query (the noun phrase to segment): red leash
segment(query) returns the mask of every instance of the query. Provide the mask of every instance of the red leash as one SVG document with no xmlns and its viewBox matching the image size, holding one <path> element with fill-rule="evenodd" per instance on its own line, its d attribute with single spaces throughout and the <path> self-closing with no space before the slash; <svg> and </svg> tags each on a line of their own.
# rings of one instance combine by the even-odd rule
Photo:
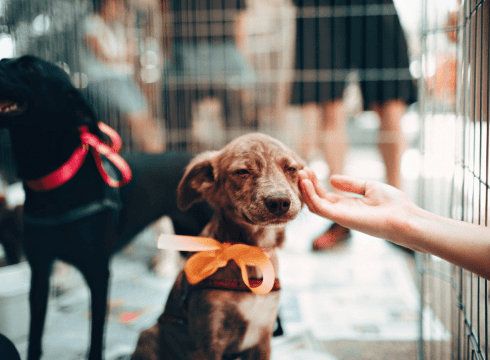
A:
<svg viewBox="0 0 490 360">
<path fill-rule="evenodd" d="M 112 187 L 120 187 L 126 184 L 131 180 L 132 174 L 130 167 L 124 159 L 117 153 L 120 149 L 122 143 L 120 138 L 116 131 L 103 123 L 98 123 L 100 130 L 110 137 L 112 144 L 111 148 L 94 135 L 88 131 L 88 126 L 79 126 L 81 145 L 74 152 L 68 161 L 58 169 L 47 175 L 39 179 L 25 182 L 33 191 L 47 191 L 59 187 L 71 179 L 76 174 L 83 164 L 89 150 L 90 149 L 94 157 L 98 170 L 106 184 Z M 118 169 L 122 175 L 122 181 L 114 180 L 103 168 L 101 154 L 107 157 Z"/>
</svg>

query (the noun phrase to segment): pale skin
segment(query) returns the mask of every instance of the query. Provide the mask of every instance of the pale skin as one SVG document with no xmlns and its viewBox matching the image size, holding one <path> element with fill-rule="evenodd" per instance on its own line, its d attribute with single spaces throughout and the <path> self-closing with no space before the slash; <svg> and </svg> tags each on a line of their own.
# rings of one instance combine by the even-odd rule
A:
<svg viewBox="0 0 490 360">
<path fill-rule="evenodd" d="M 345 227 L 388 240 L 396 244 L 416 251 L 435 255 L 484 278 L 490 281 L 490 228 L 444 217 L 429 212 L 415 205 L 405 193 L 389 185 L 374 181 L 364 181 L 359 179 L 341 175 L 335 175 L 330 178 L 331 186 L 340 192 L 327 192 L 311 169 L 307 168 L 299 172 L 300 187 L 306 204 L 313 213 L 329 219 Z"/>
<path fill-rule="evenodd" d="M 313 142 L 311 135 L 304 135 L 300 145 L 300 151 L 304 157 L 308 158 L 312 147 L 317 143 L 323 151 L 323 155 L 329 166 L 331 174 L 343 174 L 345 158 L 348 148 L 347 116 L 343 100 L 326 101 L 320 105 L 313 103 L 303 104 L 303 114 L 308 127 L 306 134 L 319 134 Z M 407 108 L 406 103 L 400 99 L 391 99 L 380 105 L 374 105 L 370 108 L 377 113 L 380 120 L 380 135 L 378 147 L 386 168 L 386 183 L 401 189 L 402 181 L 399 169 L 402 156 L 406 146 L 403 135 L 400 121 Z M 318 132 L 321 122 L 322 130 Z"/>
</svg>

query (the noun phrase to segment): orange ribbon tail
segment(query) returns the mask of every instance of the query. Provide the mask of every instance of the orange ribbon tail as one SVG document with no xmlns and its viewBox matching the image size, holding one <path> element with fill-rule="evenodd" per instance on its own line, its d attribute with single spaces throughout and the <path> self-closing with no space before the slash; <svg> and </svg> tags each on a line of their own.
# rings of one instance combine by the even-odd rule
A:
<svg viewBox="0 0 490 360">
<path fill-rule="evenodd" d="M 229 260 L 234 260 L 236 264 L 240 267 L 243 281 L 251 291 L 257 294 L 268 294 L 272 289 L 274 284 L 275 276 L 273 265 L 269 258 L 260 248 L 243 244 L 223 244 L 210 238 L 162 234 L 158 241 L 158 248 L 186 251 L 199 252 L 190 257 L 187 262 L 184 269 L 189 283 L 195 284 L 216 272 L 221 267 L 226 266 Z M 262 273 L 263 279 L 262 283 L 256 287 L 251 287 L 247 272 L 247 266 L 255 266 L 259 268 Z"/>
</svg>

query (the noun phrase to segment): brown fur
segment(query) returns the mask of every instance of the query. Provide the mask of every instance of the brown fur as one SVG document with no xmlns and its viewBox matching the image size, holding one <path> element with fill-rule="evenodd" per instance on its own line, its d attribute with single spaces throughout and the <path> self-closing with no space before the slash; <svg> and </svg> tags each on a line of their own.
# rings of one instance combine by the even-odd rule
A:
<svg viewBox="0 0 490 360">
<path fill-rule="evenodd" d="M 278 266 L 275 248 L 283 244 L 285 237 L 285 225 L 297 216 L 303 205 L 298 185 L 298 170 L 303 168 L 305 164 L 295 153 L 276 140 L 264 134 L 248 134 L 234 140 L 220 151 L 206 152 L 195 157 L 188 166 L 178 188 L 178 204 L 183 210 L 198 200 L 206 199 L 215 209 L 215 215 L 200 235 L 214 238 L 220 242 L 240 243 L 267 248 L 271 248 L 270 257 L 277 275 Z M 181 271 L 170 293 L 163 316 L 185 320 L 181 322 L 161 321 L 151 328 L 141 333 L 133 360 L 168 359 L 176 360 L 205 359 L 229 359 L 239 357 L 243 359 L 269 359 L 271 352 L 271 340 L 279 303 L 279 291 L 274 291 L 262 296 L 247 292 L 213 289 L 192 289 Z M 218 270 L 210 279 L 229 280 L 241 279 L 240 268 L 231 260 L 227 266 Z M 249 267 L 249 278 L 261 278 L 260 270 Z M 181 315 L 184 308 L 185 316 Z"/>
</svg>

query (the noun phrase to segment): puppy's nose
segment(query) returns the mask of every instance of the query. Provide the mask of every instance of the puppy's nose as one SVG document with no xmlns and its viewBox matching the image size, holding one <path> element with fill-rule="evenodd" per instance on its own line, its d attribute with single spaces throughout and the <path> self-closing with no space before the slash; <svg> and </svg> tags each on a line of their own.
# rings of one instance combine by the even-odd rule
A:
<svg viewBox="0 0 490 360">
<path fill-rule="evenodd" d="M 288 211 L 291 203 L 290 198 L 285 194 L 274 194 L 264 199 L 265 204 L 268 210 L 272 213 L 278 216 L 282 215 Z"/>
</svg>

